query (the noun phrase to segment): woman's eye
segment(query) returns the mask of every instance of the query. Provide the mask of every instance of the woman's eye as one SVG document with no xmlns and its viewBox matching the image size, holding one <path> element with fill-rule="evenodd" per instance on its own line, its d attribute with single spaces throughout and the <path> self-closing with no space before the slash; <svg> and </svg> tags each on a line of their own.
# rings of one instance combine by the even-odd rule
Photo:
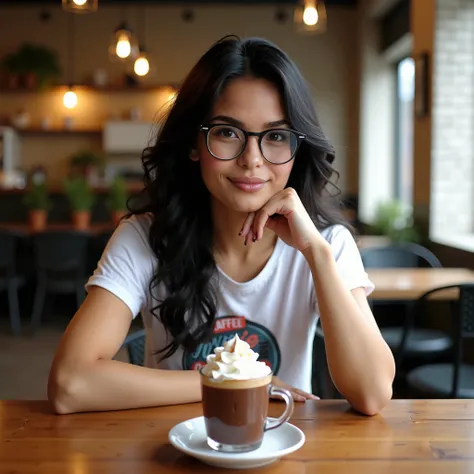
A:
<svg viewBox="0 0 474 474">
<path fill-rule="evenodd" d="M 268 140 L 270 141 L 277 142 L 286 140 L 287 138 L 283 133 L 279 132 L 272 132 L 268 134 Z"/>
<path fill-rule="evenodd" d="M 232 129 L 228 128 L 219 128 L 217 132 L 219 136 L 220 136 L 224 138 L 233 138 L 237 136 L 236 132 Z"/>
</svg>

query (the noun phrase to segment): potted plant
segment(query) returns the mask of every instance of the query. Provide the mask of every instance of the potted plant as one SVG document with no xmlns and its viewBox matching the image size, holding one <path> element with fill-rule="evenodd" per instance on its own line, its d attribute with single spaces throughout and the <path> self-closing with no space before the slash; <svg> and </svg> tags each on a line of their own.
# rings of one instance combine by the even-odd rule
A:
<svg viewBox="0 0 474 474">
<path fill-rule="evenodd" d="M 49 48 L 24 42 L 16 53 L 12 53 L 6 56 L 2 62 L 2 67 L 8 74 L 8 79 L 9 85 L 15 87 L 21 78 L 23 86 L 27 88 L 43 88 L 55 83 L 59 78 L 61 74 L 57 52 Z"/>
<path fill-rule="evenodd" d="M 95 202 L 96 198 L 93 190 L 84 178 L 75 177 L 69 179 L 64 182 L 64 188 L 72 210 L 73 225 L 75 229 L 82 230 L 88 230 L 90 223 L 90 218 L 91 210 Z"/>
<path fill-rule="evenodd" d="M 23 75 L 24 85 L 27 88 L 43 88 L 56 82 L 61 74 L 57 52 L 51 49 L 38 45 L 24 43 L 20 48 L 17 54 Z"/>
<path fill-rule="evenodd" d="M 21 70 L 21 66 L 19 62 L 17 54 L 11 53 L 4 57 L 1 63 L 1 70 L 5 73 L 6 83 L 6 87 L 12 89 L 16 89 L 19 85 L 19 81 Z"/>
<path fill-rule="evenodd" d="M 395 200 L 380 203 L 377 208 L 374 222 L 372 226 L 373 233 L 377 235 L 385 235 L 393 242 L 419 242 L 421 237 L 418 231 L 414 226 L 413 221 L 413 216 L 411 207 L 404 205 L 401 201 Z"/>
<path fill-rule="evenodd" d="M 60 66 L 57 52 L 48 48 L 37 45 L 34 51 L 35 55 L 35 60 L 33 67 L 34 74 L 36 75 L 38 88 L 43 89 L 57 83 L 61 77 L 62 71 Z"/>
<path fill-rule="evenodd" d="M 103 169 L 104 165 L 104 158 L 101 153 L 86 149 L 80 150 L 71 156 L 70 160 L 71 172 L 72 175 L 78 176 L 90 179 L 93 174 L 98 172 Z"/>
<path fill-rule="evenodd" d="M 108 207 L 111 212 L 112 216 L 112 221 L 116 227 L 126 213 L 127 209 L 127 199 L 128 195 L 125 181 L 121 177 L 116 177 L 111 184 L 109 190 L 108 197 L 106 202 Z"/>
<path fill-rule="evenodd" d="M 48 212 L 51 207 L 51 201 L 49 197 L 47 187 L 45 183 L 31 183 L 24 198 L 24 203 L 29 209 L 29 227 L 34 232 L 41 232 L 46 228 Z"/>
</svg>

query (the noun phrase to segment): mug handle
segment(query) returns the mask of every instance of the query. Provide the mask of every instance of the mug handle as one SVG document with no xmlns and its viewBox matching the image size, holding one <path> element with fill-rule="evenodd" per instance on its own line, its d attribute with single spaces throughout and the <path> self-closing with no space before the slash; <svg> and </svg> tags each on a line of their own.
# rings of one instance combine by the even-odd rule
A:
<svg viewBox="0 0 474 474">
<path fill-rule="evenodd" d="M 274 429 L 278 427 L 289 420 L 293 412 L 294 407 L 294 403 L 293 398 L 291 394 L 288 390 L 270 385 L 269 392 L 269 396 L 277 396 L 281 398 L 285 401 L 286 406 L 285 410 L 281 416 L 275 420 L 270 420 L 267 418 L 265 422 L 264 431 L 268 431 Z"/>
</svg>

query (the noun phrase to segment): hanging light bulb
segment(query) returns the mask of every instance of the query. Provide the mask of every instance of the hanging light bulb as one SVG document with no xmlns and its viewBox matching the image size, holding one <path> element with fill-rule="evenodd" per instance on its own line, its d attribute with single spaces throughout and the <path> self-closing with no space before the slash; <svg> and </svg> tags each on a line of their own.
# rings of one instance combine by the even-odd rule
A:
<svg viewBox="0 0 474 474">
<path fill-rule="evenodd" d="M 136 75 L 140 76 L 144 76 L 149 73 L 150 67 L 150 66 L 145 49 L 141 46 L 139 49 L 139 54 L 135 61 L 134 66 L 134 71 Z"/>
<path fill-rule="evenodd" d="M 321 33 L 325 31 L 327 26 L 327 18 L 325 5 L 323 0 L 303 0 L 295 9 L 295 14 L 294 18 L 298 31 L 302 33 Z"/>
<path fill-rule="evenodd" d="M 124 59 L 131 55 L 131 50 L 132 50 L 130 41 L 127 35 L 123 34 L 118 38 L 116 46 L 116 53 L 119 58 Z"/>
<path fill-rule="evenodd" d="M 68 89 L 65 93 L 63 97 L 63 105 L 68 109 L 72 109 L 76 106 L 78 101 L 76 93 L 73 90 L 75 55 L 75 27 L 76 19 L 75 15 L 71 14 L 69 16 L 69 22 L 67 34 L 68 34 L 67 68 L 68 70 Z M 75 0 L 80 1 L 82 0 Z"/>
<path fill-rule="evenodd" d="M 66 108 L 71 109 L 75 108 L 78 102 L 76 93 L 70 88 L 64 95 L 63 98 L 63 104 Z"/>
<path fill-rule="evenodd" d="M 137 9 L 137 28 L 140 32 L 141 36 L 140 42 L 138 50 L 138 55 L 134 63 L 134 71 L 137 76 L 143 77 L 149 73 L 150 67 L 149 57 L 146 50 L 144 46 L 146 35 L 146 8 Z"/>
<path fill-rule="evenodd" d="M 96 11 L 98 7 L 98 0 L 62 0 L 62 6 L 65 11 L 76 13 L 87 13 Z"/>
<path fill-rule="evenodd" d="M 115 30 L 109 49 L 109 53 L 112 58 L 114 57 L 120 60 L 126 60 L 135 58 L 138 52 L 138 47 L 135 39 L 131 31 L 124 22 Z"/>
<path fill-rule="evenodd" d="M 316 8 L 312 6 L 309 6 L 304 8 L 303 15 L 303 21 L 305 25 L 309 26 L 313 26 L 317 24 L 319 17 L 319 15 Z"/>
</svg>

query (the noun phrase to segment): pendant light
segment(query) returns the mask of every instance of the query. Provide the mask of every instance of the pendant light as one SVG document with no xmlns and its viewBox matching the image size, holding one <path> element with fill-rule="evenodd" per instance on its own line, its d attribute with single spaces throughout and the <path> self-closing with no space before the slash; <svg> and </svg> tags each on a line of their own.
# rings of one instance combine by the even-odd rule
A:
<svg viewBox="0 0 474 474">
<path fill-rule="evenodd" d="M 115 30 L 112 37 L 109 48 L 109 56 L 112 60 L 127 61 L 135 59 L 138 54 L 138 45 L 136 39 L 128 25 L 124 20 Z M 124 12 L 122 9 L 122 19 L 124 16 Z"/>
<path fill-rule="evenodd" d="M 98 0 L 62 0 L 62 6 L 64 11 L 75 13 L 87 13 L 96 11 L 98 8 Z"/>
<path fill-rule="evenodd" d="M 295 11 L 294 20 L 297 26 L 297 31 L 304 34 L 322 33 L 326 31 L 327 27 L 327 17 L 326 8 L 323 0 L 301 0 L 299 5 L 296 6 Z"/>
<path fill-rule="evenodd" d="M 67 60 L 68 78 L 68 89 L 63 97 L 63 104 L 66 108 L 71 109 L 75 108 L 77 104 L 77 96 L 73 89 L 74 68 L 74 64 L 75 34 L 75 26 L 74 15 L 70 14 L 69 26 L 68 39 L 68 56 Z"/>
<path fill-rule="evenodd" d="M 143 47 L 140 47 L 139 52 L 139 54 L 134 64 L 134 70 L 135 74 L 139 76 L 143 76 L 147 75 L 150 69 L 150 66 L 146 51 Z"/>
<path fill-rule="evenodd" d="M 146 10 L 144 6 L 142 10 L 142 15 L 139 15 L 139 21 L 138 26 L 139 30 L 142 40 L 139 44 L 138 55 L 134 63 L 134 71 L 136 75 L 142 77 L 148 74 L 150 69 L 150 65 L 147 53 L 144 42 L 146 35 Z"/>
</svg>

